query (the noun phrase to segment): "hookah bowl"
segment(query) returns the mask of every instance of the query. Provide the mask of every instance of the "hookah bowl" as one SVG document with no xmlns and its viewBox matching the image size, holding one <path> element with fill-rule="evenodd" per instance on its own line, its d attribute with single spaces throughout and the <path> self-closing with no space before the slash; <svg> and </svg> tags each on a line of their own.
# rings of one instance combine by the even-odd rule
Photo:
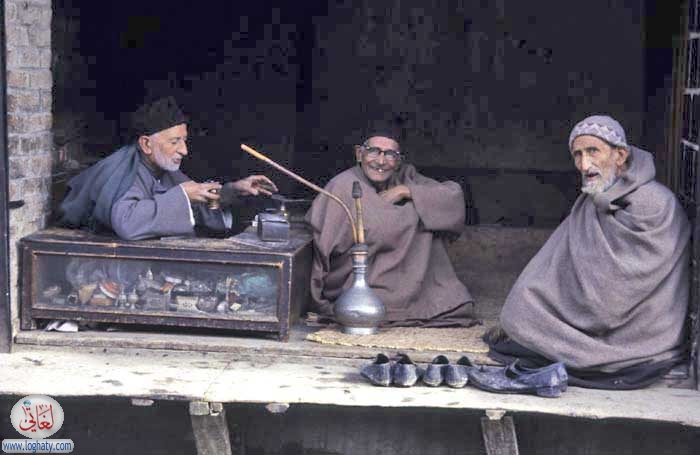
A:
<svg viewBox="0 0 700 455">
<path fill-rule="evenodd" d="M 342 326 L 342 333 L 364 335 L 377 333 L 377 328 L 380 322 L 385 318 L 386 310 L 384 305 L 367 283 L 365 278 L 367 265 L 368 247 L 363 243 L 356 243 L 351 250 L 353 266 L 353 282 L 351 287 L 344 291 L 336 301 L 334 307 L 334 314 L 336 319 Z"/>
</svg>

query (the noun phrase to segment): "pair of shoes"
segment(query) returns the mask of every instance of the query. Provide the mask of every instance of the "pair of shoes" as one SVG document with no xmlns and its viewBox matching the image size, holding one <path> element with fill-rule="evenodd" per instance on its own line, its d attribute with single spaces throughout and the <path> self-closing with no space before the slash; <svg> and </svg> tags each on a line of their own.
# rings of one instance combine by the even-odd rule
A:
<svg viewBox="0 0 700 455">
<path fill-rule="evenodd" d="M 424 371 L 419 367 L 405 354 L 398 354 L 397 359 L 392 361 L 384 354 L 378 354 L 375 360 L 362 368 L 361 374 L 373 384 L 383 386 L 412 387 L 420 378 L 426 386 L 437 387 L 444 383 L 453 388 L 463 388 L 468 383 L 482 390 L 500 393 L 529 393 L 544 397 L 557 397 L 567 390 L 568 376 L 564 364 L 559 362 L 540 368 L 525 368 L 517 360 L 504 367 L 481 365 L 476 365 L 466 356 L 462 356 L 456 363 L 451 364 L 446 356 L 440 355 L 434 358 Z"/>
<path fill-rule="evenodd" d="M 564 366 L 561 362 L 556 363 L 540 368 L 529 369 L 521 366 L 517 360 L 505 367 L 491 368 L 482 368 L 470 370 L 468 374 L 470 383 L 480 389 L 500 393 L 529 393 L 544 397 L 554 398 L 559 396 L 567 389 L 568 381 L 568 375 Z"/>
<path fill-rule="evenodd" d="M 399 387 L 411 387 L 418 381 L 423 374 L 423 370 L 419 367 L 405 354 L 399 354 L 397 359 L 394 363 L 384 354 L 380 353 L 372 363 L 366 366 L 361 369 L 361 375 L 369 380 L 372 384 L 380 386 L 388 386 L 392 384 Z"/>
<path fill-rule="evenodd" d="M 444 383 L 450 387 L 455 388 L 462 388 L 468 383 L 468 374 L 469 370 L 478 368 L 471 361 L 468 357 L 462 356 L 455 364 L 451 364 L 446 356 L 440 354 L 429 364 L 423 377 L 423 383 L 432 387 L 437 387 Z"/>
</svg>

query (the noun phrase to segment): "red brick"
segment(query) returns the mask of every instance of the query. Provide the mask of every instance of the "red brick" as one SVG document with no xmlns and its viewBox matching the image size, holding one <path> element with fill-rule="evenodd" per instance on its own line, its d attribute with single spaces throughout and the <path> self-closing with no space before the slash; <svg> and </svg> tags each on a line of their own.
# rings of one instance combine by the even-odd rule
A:
<svg viewBox="0 0 700 455">
<path fill-rule="evenodd" d="M 10 47 L 21 46 L 28 46 L 30 42 L 29 41 L 29 37 L 28 28 L 25 26 L 17 24 L 10 24 L 5 28 L 6 34 L 6 46 Z"/>
<path fill-rule="evenodd" d="M 20 149 L 22 154 L 32 155 L 33 154 L 46 153 L 52 150 L 53 141 L 52 140 L 52 134 L 49 132 L 48 132 L 21 138 L 20 143 Z"/>
<path fill-rule="evenodd" d="M 28 176 L 35 177 L 44 177 L 51 174 L 52 164 L 52 159 L 50 155 L 46 154 L 45 155 L 35 156 L 28 160 L 25 159 L 25 162 L 31 163 L 25 170 Z M 43 193 L 43 181 L 40 181 L 38 187 L 39 193 Z"/>
<path fill-rule="evenodd" d="M 34 71 L 30 73 L 30 84 L 31 88 L 42 89 L 51 89 L 53 81 L 51 71 L 48 69 L 41 69 L 43 70 Z"/>
<path fill-rule="evenodd" d="M 24 222 L 23 211 L 24 207 L 10 211 L 10 225 L 16 226 L 18 231 L 18 235 L 23 236 L 23 230 Z M 16 200 L 15 198 L 10 200 Z"/>
<path fill-rule="evenodd" d="M 51 48 L 43 48 L 39 49 L 39 55 L 38 66 L 42 68 L 50 68 L 51 66 L 51 61 L 52 53 Z"/>
<path fill-rule="evenodd" d="M 40 222 L 49 209 L 49 194 L 38 192 L 27 195 L 23 198 L 25 202 L 24 208 L 24 219 L 30 223 Z"/>
<path fill-rule="evenodd" d="M 28 42 L 36 46 L 42 47 L 51 45 L 51 29 L 42 25 L 36 25 L 30 27 L 28 31 Z"/>
<path fill-rule="evenodd" d="M 37 177 L 27 178 L 23 179 L 22 190 L 24 200 L 30 199 L 34 196 L 41 194 L 41 183 L 42 179 Z"/>
<path fill-rule="evenodd" d="M 9 69 L 22 68 L 40 68 L 40 54 L 39 49 L 32 47 L 7 47 L 7 65 Z"/>
<path fill-rule="evenodd" d="M 23 191 L 23 179 L 14 180 L 10 179 L 8 185 L 9 200 L 14 200 L 21 199 Z"/>
<path fill-rule="evenodd" d="M 18 7 L 16 3 L 11 0 L 7 0 L 5 3 L 5 17 L 6 23 L 11 23 L 17 21 L 18 17 L 18 12 L 17 14 Z"/>
<path fill-rule="evenodd" d="M 27 175 L 27 168 L 29 167 L 29 163 L 25 157 L 8 157 L 8 178 L 11 180 L 25 178 Z"/>
<path fill-rule="evenodd" d="M 24 128 L 24 116 L 16 114 L 10 113 L 8 111 L 6 122 L 7 120 L 7 125 L 8 133 L 22 133 Z"/>
<path fill-rule="evenodd" d="M 48 176 L 44 176 L 42 180 L 41 186 L 41 190 L 43 194 L 48 194 L 51 192 L 52 188 L 53 179 L 51 175 L 49 174 Z M 53 166 L 53 161 L 52 164 Z"/>
<path fill-rule="evenodd" d="M 16 135 L 9 135 L 7 145 L 8 143 L 8 154 L 19 154 L 21 149 L 21 139 Z"/>
<path fill-rule="evenodd" d="M 30 88 L 30 76 L 29 72 L 20 70 L 7 70 L 7 84 L 9 88 Z"/>
<path fill-rule="evenodd" d="M 19 50 L 7 46 L 6 51 L 6 65 L 7 69 L 14 69 L 20 67 L 20 54 Z"/>
<path fill-rule="evenodd" d="M 18 114 L 12 113 L 7 115 L 7 124 L 8 132 L 13 133 L 28 133 L 45 131 L 50 130 L 52 123 L 52 114 Z"/>
<path fill-rule="evenodd" d="M 42 25 L 50 27 L 51 12 L 50 5 L 40 5 L 31 3 L 26 1 L 22 1 L 16 6 L 18 6 L 17 10 L 18 20 L 21 24 L 28 25 Z"/>
<path fill-rule="evenodd" d="M 15 91 L 13 92 L 8 92 L 7 97 L 7 109 L 8 113 L 21 112 L 34 112 L 38 110 L 40 106 L 40 95 L 37 91 L 25 92 L 19 92 Z"/>
<path fill-rule="evenodd" d="M 42 91 L 40 94 L 40 102 L 39 109 L 42 111 L 47 112 L 51 112 L 52 108 L 52 95 L 50 91 Z"/>
</svg>

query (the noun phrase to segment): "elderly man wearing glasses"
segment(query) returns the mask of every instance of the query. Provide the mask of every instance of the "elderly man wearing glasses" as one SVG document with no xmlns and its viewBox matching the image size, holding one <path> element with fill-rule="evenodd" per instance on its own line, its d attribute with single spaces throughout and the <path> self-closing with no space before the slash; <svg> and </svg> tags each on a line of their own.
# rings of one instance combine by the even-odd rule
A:
<svg viewBox="0 0 700 455">
<path fill-rule="evenodd" d="M 341 198 L 349 206 L 353 206 L 352 187 L 354 181 L 360 181 L 363 193 L 364 226 L 369 253 L 368 282 L 386 306 L 387 316 L 384 325 L 443 327 L 473 325 L 476 321 L 473 315 L 473 300 L 466 288 L 457 277 L 445 249 L 445 236 L 458 236 L 463 230 L 465 218 L 464 196 L 460 186 L 453 182 L 440 183 L 419 174 L 413 165 L 407 163 L 397 141 L 388 135 L 375 134 L 354 149 L 357 165 L 340 173 L 329 182 L 325 189 Z M 349 251 L 353 243 L 350 225 L 341 207 L 326 197 L 318 196 L 307 214 L 307 220 L 313 228 L 315 245 L 311 284 L 312 308 L 325 320 L 333 320 L 333 303 L 352 282 L 352 263 Z"/>
</svg>

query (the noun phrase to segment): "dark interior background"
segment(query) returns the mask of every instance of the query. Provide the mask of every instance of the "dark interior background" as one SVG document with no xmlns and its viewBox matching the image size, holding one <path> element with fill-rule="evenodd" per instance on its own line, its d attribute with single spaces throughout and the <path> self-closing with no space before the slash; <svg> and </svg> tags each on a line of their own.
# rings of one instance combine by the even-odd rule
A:
<svg viewBox="0 0 700 455">
<path fill-rule="evenodd" d="M 77 162 L 84 166 L 111 152 L 127 140 L 128 115 L 145 99 L 173 93 L 190 118 L 191 157 L 182 167 L 193 179 L 235 179 L 253 172 L 265 172 L 278 182 L 285 193 L 294 196 L 310 195 L 305 189 L 239 150 L 240 142 L 248 143 L 321 185 L 353 163 L 352 146 L 372 131 L 390 128 L 400 131 L 402 148 L 422 172 L 439 180 L 454 179 L 463 185 L 470 223 L 554 227 L 567 213 L 577 194 L 577 176 L 567 152 L 568 133 L 575 122 L 592 113 L 610 113 L 624 124 L 630 141 L 654 152 L 661 175 L 671 82 L 672 39 L 678 25 L 679 1 L 592 0 L 586 3 L 553 1 L 545 2 L 442 0 L 338 0 L 227 2 L 190 3 L 159 0 L 107 2 L 83 0 L 55 0 L 53 22 L 54 126 L 59 176 Z M 63 180 L 56 177 L 55 196 L 60 197 Z"/>
</svg>

